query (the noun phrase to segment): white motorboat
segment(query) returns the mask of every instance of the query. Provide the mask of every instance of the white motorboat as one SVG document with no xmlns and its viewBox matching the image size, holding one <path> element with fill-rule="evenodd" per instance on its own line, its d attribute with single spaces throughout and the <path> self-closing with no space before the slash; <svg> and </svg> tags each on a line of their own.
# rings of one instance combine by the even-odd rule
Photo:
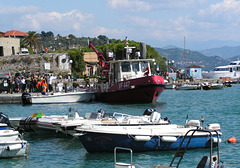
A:
<svg viewBox="0 0 240 168">
<path fill-rule="evenodd" d="M 213 83 L 209 86 L 211 86 L 211 89 L 223 89 L 224 87 L 225 86 L 221 83 Z"/>
<path fill-rule="evenodd" d="M 75 136 L 76 132 L 75 129 L 80 126 L 85 125 L 100 125 L 104 126 L 116 125 L 120 126 L 121 125 L 133 125 L 131 126 L 138 125 L 153 125 L 151 124 L 160 125 L 166 125 L 170 123 L 167 118 L 161 119 L 161 114 L 157 112 L 153 109 L 146 109 L 143 114 L 142 116 L 135 116 L 122 113 L 112 112 L 114 113 L 107 113 L 103 110 L 101 109 L 96 113 L 87 113 L 84 119 L 79 117 L 69 118 L 65 120 L 63 120 L 58 123 L 55 122 L 53 125 L 57 128 L 57 130 L 65 134 L 67 134 Z"/>
<path fill-rule="evenodd" d="M 80 116 L 82 115 L 75 109 L 70 108 L 68 113 L 65 115 L 54 115 L 46 116 L 41 113 L 34 113 L 31 117 L 17 118 L 10 118 L 11 124 L 16 128 L 20 130 L 27 131 L 33 131 L 39 134 L 62 132 L 64 134 L 74 135 L 76 133 L 75 128 L 79 126 L 86 125 L 144 125 L 153 124 L 157 125 L 162 124 L 166 125 L 170 123 L 166 118 L 162 119 L 160 114 L 153 109 L 149 109 L 145 110 L 143 116 L 135 116 L 122 113 L 112 112 L 114 113 L 107 113 L 101 109 L 97 111 L 99 112 L 86 113 L 85 118 Z"/>
<path fill-rule="evenodd" d="M 155 165 L 154 165 L 151 167 L 157 168 L 161 168 L 180 167 L 180 164 L 186 152 L 194 134 L 197 132 L 201 132 L 208 133 L 211 138 L 210 144 L 209 156 L 204 155 L 200 161 L 197 166 L 197 168 L 216 168 L 216 167 L 220 168 L 224 168 L 224 164 L 221 160 L 220 162 L 220 150 L 219 145 L 221 139 L 219 137 L 218 131 L 214 131 L 217 133 L 217 138 L 215 143 L 217 143 L 218 145 L 217 152 L 213 151 L 213 141 L 214 139 L 211 131 L 206 129 L 194 129 L 190 130 L 185 134 L 184 138 L 181 143 L 172 160 L 169 166 Z M 141 167 L 140 165 L 136 164 L 133 163 L 133 153 L 132 149 L 129 148 L 115 147 L 114 152 L 114 158 L 115 168 L 130 168 Z M 130 156 L 131 156 L 130 160 L 128 163 L 124 162 L 118 162 L 117 159 L 121 157 L 117 156 L 121 154 L 116 152 L 119 151 L 121 151 L 130 152 Z M 186 145 L 184 150 L 182 149 L 181 148 L 181 147 L 184 143 L 186 137 L 188 137 L 188 133 L 191 133 L 191 136 L 188 141 L 189 143 Z M 215 153 L 216 153 L 216 155 L 212 155 Z"/>
<path fill-rule="evenodd" d="M 197 90 L 198 88 L 198 86 L 196 85 L 187 84 L 183 84 L 181 85 L 176 87 L 176 90 Z"/>
<path fill-rule="evenodd" d="M 109 126 L 103 125 L 83 125 L 76 128 L 77 135 L 85 148 L 89 152 L 113 152 L 115 147 L 131 148 L 134 151 L 142 152 L 145 151 L 150 151 L 173 150 L 178 149 L 183 139 L 189 140 L 191 133 L 185 138 L 185 134 L 192 129 L 204 129 L 200 125 L 200 120 L 187 120 L 185 126 L 178 125 L 174 124 L 159 124 L 133 125 L 130 124 L 126 125 L 113 125 Z M 208 133 L 202 132 L 197 132 L 192 136 L 192 140 L 188 147 L 189 149 L 202 148 L 210 148 L 211 144 L 210 142 L 211 140 Z M 205 128 L 212 133 L 214 141 L 213 146 L 217 146 L 217 135 L 216 131 L 220 131 L 220 124 L 210 124 Z M 187 143 L 184 142 L 181 149 L 185 148 Z M 220 132 L 217 133 L 221 136 Z"/>
<path fill-rule="evenodd" d="M 0 134 L 0 158 L 6 158 L 23 157 L 28 156 L 29 152 L 29 147 L 30 147 L 27 141 L 23 140 L 23 139 L 20 133 L 17 131 L 8 127 L 9 126 L 5 123 L 2 123 L 3 117 L 7 116 L 1 113 Z"/>
<path fill-rule="evenodd" d="M 42 114 L 44 113 L 33 113 L 33 115 L 28 117 L 18 118 L 11 118 L 9 119 L 12 126 L 17 129 L 26 132 L 35 132 L 39 134 L 49 134 L 56 133 L 59 131 L 52 125 L 55 123 L 57 123 L 63 120 L 68 119 L 69 115 L 68 114 L 64 115 L 52 115 L 46 116 Z"/>
<path fill-rule="evenodd" d="M 229 65 L 215 67 L 214 69 L 209 72 L 203 73 L 201 74 L 206 78 L 214 79 L 218 79 L 222 78 L 227 77 L 235 79 L 240 77 L 240 61 L 231 61 Z"/>
<path fill-rule="evenodd" d="M 165 85 L 165 89 L 176 89 L 177 85 L 173 83 L 174 84 L 167 84 Z"/>
<path fill-rule="evenodd" d="M 40 94 L 36 95 L 32 95 L 28 93 L 23 93 L 22 96 L 22 100 L 23 104 L 41 104 L 60 103 L 68 103 L 83 102 L 87 102 L 93 99 L 93 98 L 96 93 L 95 91 L 81 91 L 77 92 L 71 92 L 63 93 L 65 92 L 60 92 L 49 94 L 44 95 Z"/>
</svg>

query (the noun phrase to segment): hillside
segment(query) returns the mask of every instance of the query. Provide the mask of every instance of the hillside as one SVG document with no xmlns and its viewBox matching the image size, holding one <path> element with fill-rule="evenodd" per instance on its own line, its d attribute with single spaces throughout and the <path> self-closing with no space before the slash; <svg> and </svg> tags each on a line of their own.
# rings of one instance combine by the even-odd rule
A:
<svg viewBox="0 0 240 168">
<path fill-rule="evenodd" d="M 232 57 L 237 57 L 235 56 L 240 55 L 240 46 L 233 47 L 223 46 L 225 47 L 217 48 L 213 48 L 204 50 L 200 50 L 199 52 L 207 56 L 218 56 L 224 59 L 230 59 Z"/>
<path fill-rule="evenodd" d="M 163 49 L 159 48 L 155 48 L 155 50 L 163 57 L 165 57 L 169 60 L 174 60 L 175 64 L 179 69 L 183 69 L 183 68 L 194 64 L 200 66 L 201 66 L 204 71 L 208 71 L 212 69 L 217 66 L 229 64 L 229 61 L 222 59 L 221 57 L 215 56 L 208 57 L 197 51 L 185 50 L 186 55 L 184 58 L 184 50 L 180 48 Z"/>
</svg>

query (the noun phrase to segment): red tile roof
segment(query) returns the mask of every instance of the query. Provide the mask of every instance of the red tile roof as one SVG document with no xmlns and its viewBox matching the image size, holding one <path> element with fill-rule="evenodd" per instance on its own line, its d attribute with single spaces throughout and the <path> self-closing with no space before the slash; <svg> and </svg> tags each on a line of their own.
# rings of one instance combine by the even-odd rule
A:
<svg viewBox="0 0 240 168">
<path fill-rule="evenodd" d="M 0 37 L 4 37 L 5 32 L 4 34 L 4 32 L 0 32 Z"/>
<path fill-rule="evenodd" d="M 187 67 L 185 68 L 203 68 L 200 66 L 195 65 L 191 65 Z"/>
<path fill-rule="evenodd" d="M 6 37 L 15 36 L 28 36 L 28 33 L 23 32 L 16 30 L 10 30 L 12 31 L 7 31 L 4 36 Z"/>
</svg>

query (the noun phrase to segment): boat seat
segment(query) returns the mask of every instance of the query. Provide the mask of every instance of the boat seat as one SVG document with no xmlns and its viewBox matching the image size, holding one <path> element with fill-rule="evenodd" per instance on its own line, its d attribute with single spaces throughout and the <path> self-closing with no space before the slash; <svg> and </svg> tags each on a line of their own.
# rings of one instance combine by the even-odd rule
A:
<svg viewBox="0 0 240 168">
<path fill-rule="evenodd" d="M 207 156 L 203 156 L 203 157 L 197 166 L 197 168 L 208 168 L 209 166 L 209 158 Z"/>
</svg>

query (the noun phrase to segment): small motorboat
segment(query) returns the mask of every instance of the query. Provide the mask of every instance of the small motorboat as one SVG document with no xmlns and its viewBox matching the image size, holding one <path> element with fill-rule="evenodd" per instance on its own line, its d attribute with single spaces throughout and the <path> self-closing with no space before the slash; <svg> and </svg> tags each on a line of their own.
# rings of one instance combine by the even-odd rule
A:
<svg viewBox="0 0 240 168">
<path fill-rule="evenodd" d="M 165 125 L 170 124 L 170 121 L 166 118 L 161 119 L 161 114 L 155 110 L 153 109 L 146 109 L 143 114 L 142 116 L 135 116 L 127 114 L 115 112 L 111 113 L 106 113 L 106 111 L 102 109 L 101 109 L 97 111 L 99 112 L 87 113 L 86 112 L 85 118 L 73 117 L 75 118 L 70 118 L 57 122 L 59 123 L 55 122 L 53 125 L 57 128 L 57 130 L 63 133 L 64 134 L 68 134 L 74 136 L 76 135 L 76 130 L 74 130 L 78 127 L 80 127 L 83 125 L 99 125 L 104 126 L 116 125 L 120 126 L 127 125 L 153 125 L 151 124 L 160 125 Z"/>
<path fill-rule="evenodd" d="M 91 153 L 94 152 L 113 152 L 115 147 L 129 148 L 133 150 L 138 152 L 151 151 L 174 150 L 178 149 L 187 132 L 192 129 L 204 129 L 200 125 L 200 120 L 187 120 L 185 126 L 178 125 L 174 124 L 163 124 L 155 125 L 157 124 L 137 125 L 116 125 L 107 126 L 105 125 L 83 125 L 76 128 L 79 138 L 86 150 Z M 199 148 L 208 148 L 211 146 L 209 134 L 199 131 L 192 136 L 192 140 L 188 146 L 188 148 L 192 149 Z M 210 131 L 215 139 L 213 146 L 217 146 L 217 135 L 215 131 L 220 131 L 220 124 L 210 124 L 205 128 Z M 190 134 L 186 136 L 186 141 L 190 138 Z M 185 148 L 186 144 L 185 142 L 182 146 L 182 148 Z M 221 136 L 220 132 L 217 133 Z"/>
<path fill-rule="evenodd" d="M 27 141 L 23 140 L 23 139 L 20 133 L 11 127 L 10 123 L 6 114 L 0 113 L 0 154 L 0 158 L 9 158 L 20 157 L 24 157 L 28 156 L 29 152 L 29 148 L 30 146 Z"/>
<path fill-rule="evenodd" d="M 62 115 L 52 115 L 46 116 L 42 113 L 33 113 L 32 116 L 20 118 L 11 118 L 9 119 L 11 124 L 13 125 L 13 127 L 20 131 L 27 132 L 35 132 L 39 134 L 48 134 L 57 133 L 58 131 L 58 129 L 52 124 L 68 119 L 72 118 L 73 116 L 71 112 L 66 113 L 68 114 Z M 76 116 L 74 117 L 81 117 L 77 114 L 75 114 Z M 83 117 L 80 118 L 83 119 Z"/>
<path fill-rule="evenodd" d="M 77 92 L 66 92 L 68 93 L 62 92 L 58 92 L 44 95 L 40 94 L 36 95 L 32 95 L 29 93 L 23 93 L 22 96 L 22 102 L 24 105 L 31 104 L 50 104 L 55 103 L 53 104 L 62 103 L 68 103 L 83 102 L 87 102 L 93 99 L 93 98 L 96 93 L 95 91 L 81 91 Z"/>
<path fill-rule="evenodd" d="M 216 155 L 213 155 L 214 151 L 213 150 L 213 136 L 211 131 L 206 129 L 191 129 L 193 130 L 189 130 L 185 135 L 184 138 L 181 143 L 172 160 L 169 166 L 155 165 L 152 166 L 155 168 L 167 168 L 176 167 L 176 168 L 180 167 L 180 164 L 184 156 L 185 152 L 186 152 L 191 141 L 191 137 L 197 132 L 200 132 L 209 133 L 210 139 L 211 139 L 210 144 L 210 149 L 209 156 L 206 155 L 202 157 L 202 158 L 199 163 L 198 162 L 197 168 L 216 168 L 216 167 L 220 168 L 224 168 L 224 165 L 222 161 L 220 161 L 220 151 L 219 144 L 221 139 L 219 137 L 218 131 L 215 131 L 217 135 L 217 140 L 218 146 L 217 150 Z M 142 167 L 139 165 L 135 165 L 133 162 L 133 153 L 132 149 L 128 148 L 116 147 L 114 150 L 114 160 L 115 168 L 129 168 Z M 127 163 L 119 162 L 117 161 L 117 157 L 119 155 L 118 151 L 130 152 L 130 157 L 131 155 L 130 161 Z M 189 136 L 188 133 L 191 133 L 190 139 L 189 137 L 186 147 L 185 145 L 185 149 L 181 150 L 181 146 L 182 146 L 185 140 L 185 138 Z"/>
<path fill-rule="evenodd" d="M 211 89 L 223 89 L 224 87 L 225 86 L 221 83 L 213 83 L 210 85 Z"/>
<path fill-rule="evenodd" d="M 176 90 L 197 90 L 198 88 L 198 86 L 196 85 L 187 84 L 183 84 L 181 85 L 176 87 Z"/>
</svg>

